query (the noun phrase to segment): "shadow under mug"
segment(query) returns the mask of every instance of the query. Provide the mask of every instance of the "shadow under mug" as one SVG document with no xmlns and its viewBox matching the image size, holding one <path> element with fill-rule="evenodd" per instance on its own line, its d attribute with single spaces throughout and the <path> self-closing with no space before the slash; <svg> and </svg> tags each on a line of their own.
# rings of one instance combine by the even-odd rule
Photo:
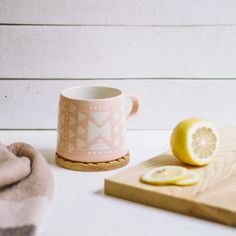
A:
<svg viewBox="0 0 236 236">
<path fill-rule="evenodd" d="M 59 105 L 58 124 L 57 154 L 65 159 L 82 162 L 104 162 L 117 159 L 127 154 L 128 151 L 126 141 L 126 124 L 136 116 L 139 109 L 139 103 L 137 97 L 134 95 L 124 95 L 120 89 L 108 87 L 73 87 L 65 89 L 61 92 Z M 128 116 L 125 112 L 125 99 L 127 98 L 131 99 L 132 103 L 132 107 Z"/>
</svg>

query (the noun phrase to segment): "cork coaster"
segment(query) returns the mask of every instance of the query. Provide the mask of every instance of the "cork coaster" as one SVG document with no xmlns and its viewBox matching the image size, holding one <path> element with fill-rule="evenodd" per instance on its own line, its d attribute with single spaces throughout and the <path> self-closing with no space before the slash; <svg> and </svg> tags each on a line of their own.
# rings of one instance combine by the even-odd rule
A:
<svg viewBox="0 0 236 236">
<path fill-rule="evenodd" d="M 127 165 L 129 162 L 129 153 L 126 154 L 126 155 L 122 157 L 111 161 L 105 162 L 88 162 L 90 163 L 83 162 L 79 162 L 66 159 L 56 154 L 56 163 L 60 166 L 69 169 L 79 171 L 91 172 L 106 171 L 115 169 L 120 168 Z"/>
</svg>

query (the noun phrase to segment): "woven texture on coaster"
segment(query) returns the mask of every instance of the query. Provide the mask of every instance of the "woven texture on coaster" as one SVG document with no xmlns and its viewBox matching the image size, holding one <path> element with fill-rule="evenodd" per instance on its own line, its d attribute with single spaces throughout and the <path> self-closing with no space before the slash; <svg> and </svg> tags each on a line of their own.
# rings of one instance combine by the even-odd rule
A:
<svg viewBox="0 0 236 236">
<path fill-rule="evenodd" d="M 120 168 L 127 165 L 129 162 L 129 153 L 126 154 L 126 155 L 117 159 L 111 161 L 105 162 L 92 162 L 86 163 L 88 162 L 79 162 L 66 159 L 56 154 L 56 163 L 60 166 L 69 169 L 79 171 L 91 172 L 106 171 Z"/>
</svg>

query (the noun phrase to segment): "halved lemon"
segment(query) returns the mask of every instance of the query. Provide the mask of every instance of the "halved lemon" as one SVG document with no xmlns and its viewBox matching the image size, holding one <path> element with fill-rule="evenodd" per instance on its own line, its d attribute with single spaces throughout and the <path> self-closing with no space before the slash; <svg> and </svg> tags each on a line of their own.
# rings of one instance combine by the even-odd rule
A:
<svg viewBox="0 0 236 236">
<path fill-rule="evenodd" d="M 181 161 L 188 164 L 193 165 L 200 166 L 208 164 L 216 154 L 218 149 L 219 143 L 219 135 L 217 129 L 208 121 L 204 119 L 198 118 L 193 118 L 184 120 L 177 125 L 173 131 L 171 138 L 171 146 L 173 154 Z"/>
<path fill-rule="evenodd" d="M 186 168 L 178 166 L 174 166 L 168 165 L 170 166 L 164 166 L 155 168 L 147 172 L 143 175 L 141 176 L 141 180 L 146 183 L 160 185 L 169 184 L 173 184 L 178 181 L 180 181 L 185 178 L 186 178 L 188 170 Z"/>
<path fill-rule="evenodd" d="M 199 182 L 200 178 L 200 174 L 196 172 L 189 170 L 188 169 L 187 176 L 185 178 L 176 182 L 175 181 L 175 185 L 183 186 L 187 186 L 197 184 Z"/>
</svg>

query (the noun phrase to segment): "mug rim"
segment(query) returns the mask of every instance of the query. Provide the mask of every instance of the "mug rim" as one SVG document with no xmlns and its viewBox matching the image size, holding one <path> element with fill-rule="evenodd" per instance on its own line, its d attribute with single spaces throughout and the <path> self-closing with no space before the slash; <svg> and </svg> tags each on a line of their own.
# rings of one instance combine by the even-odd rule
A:
<svg viewBox="0 0 236 236">
<path fill-rule="evenodd" d="M 112 87 L 104 86 L 73 86 L 75 87 L 70 87 L 63 89 L 60 93 L 61 96 L 67 99 L 77 101 L 94 101 L 92 102 L 101 101 L 105 101 L 118 98 L 122 96 L 123 94 L 123 93 L 120 89 Z M 104 98 L 73 98 L 67 95 L 65 95 L 65 92 L 67 92 L 71 90 L 81 89 L 85 89 L 88 88 L 103 89 L 116 90 L 118 93 L 118 95 L 116 95 Z"/>
</svg>

